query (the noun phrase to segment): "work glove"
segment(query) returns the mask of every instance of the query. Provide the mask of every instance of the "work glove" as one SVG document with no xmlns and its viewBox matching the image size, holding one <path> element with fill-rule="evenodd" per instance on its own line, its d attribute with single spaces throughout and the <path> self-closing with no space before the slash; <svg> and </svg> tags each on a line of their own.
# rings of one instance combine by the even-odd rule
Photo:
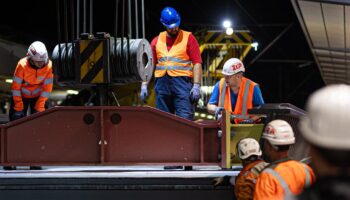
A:
<svg viewBox="0 0 350 200">
<path fill-rule="evenodd" d="M 197 103 L 201 97 L 201 93 L 200 84 L 196 83 L 194 83 L 193 87 L 190 92 L 190 99 L 192 103 Z"/>
<path fill-rule="evenodd" d="M 219 186 L 227 186 L 231 185 L 230 180 L 231 177 L 229 176 L 225 176 L 223 177 L 219 177 L 212 180 L 212 184 L 214 187 Z"/>
<path fill-rule="evenodd" d="M 147 95 L 148 97 L 147 84 L 142 83 L 141 88 L 140 97 L 143 102 L 145 102 Z"/>
<path fill-rule="evenodd" d="M 15 111 L 13 114 L 12 118 L 14 119 L 12 120 L 16 120 L 24 117 L 25 115 L 23 111 Z"/>
<path fill-rule="evenodd" d="M 216 120 L 220 120 L 222 116 L 222 111 L 226 110 L 222 107 L 216 107 L 214 111 L 215 111 L 215 118 Z"/>
<path fill-rule="evenodd" d="M 240 122 L 240 124 L 253 124 L 254 122 L 254 120 L 250 118 L 248 119 L 246 119 Z"/>
</svg>

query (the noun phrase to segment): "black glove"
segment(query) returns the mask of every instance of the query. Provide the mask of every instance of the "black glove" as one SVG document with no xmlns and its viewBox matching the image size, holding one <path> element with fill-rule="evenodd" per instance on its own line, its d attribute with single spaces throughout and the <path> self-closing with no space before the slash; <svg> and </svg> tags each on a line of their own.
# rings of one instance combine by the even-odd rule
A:
<svg viewBox="0 0 350 200">
<path fill-rule="evenodd" d="M 19 119 L 24 117 L 25 115 L 23 111 L 15 111 L 12 116 L 12 119 L 15 120 Z"/>
</svg>

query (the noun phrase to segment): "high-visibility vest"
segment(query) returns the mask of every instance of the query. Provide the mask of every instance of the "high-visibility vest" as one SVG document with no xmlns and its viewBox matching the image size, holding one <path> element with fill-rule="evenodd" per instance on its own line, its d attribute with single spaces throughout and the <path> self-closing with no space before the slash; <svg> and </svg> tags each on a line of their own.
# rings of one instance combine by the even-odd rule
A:
<svg viewBox="0 0 350 200">
<path fill-rule="evenodd" d="M 187 53 L 187 46 L 189 35 L 192 33 L 180 30 L 174 43 L 170 50 L 168 51 L 166 43 L 166 39 L 167 35 L 166 31 L 160 33 L 157 42 L 156 46 L 157 62 L 155 72 L 155 77 L 161 77 L 168 73 L 168 75 L 173 77 L 182 76 L 193 77 L 193 67 L 188 54 Z"/>
<path fill-rule="evenodd" d="M 44 110 L 45 103 L 49 96 L 52 90 L 53 84 L 52 62 L 49 60 L 48 64 L 41 68 L 36 69 L 30 66 L 29 60 L 25 57 L 20 60 L 17 65 L 14 75 L 11 89 L 14 102 L 14 109 L 17 111 L 22 111 L 24 107 L 23 104 L 22 97 L 27 98 L 34 98 L 39 97 L 37 101 L 35 106 L 35 110 L 39 111 L 39 112 Z"/>
<path fill-rule="evenodd" d="M 241 83 L 239 89 L 235 107 L 233 112 L 231 102 L 230 91 L 230 87 L 227 87 L 226 84 L 225 78 L 220 79 L 219 90 L 219 100 L 218 105 L 219 107 L 223 107 L 232 114 L 235 115 L 235 123 L 238 123 L 237 124 L 241 121 L 249 118 L 248 113 L 248 109 L 254 108 L 253 107 L 253 99 L 254 87 L 258 84 L 254 82 L 249 79 L 242 77 Z"/>
</svg>

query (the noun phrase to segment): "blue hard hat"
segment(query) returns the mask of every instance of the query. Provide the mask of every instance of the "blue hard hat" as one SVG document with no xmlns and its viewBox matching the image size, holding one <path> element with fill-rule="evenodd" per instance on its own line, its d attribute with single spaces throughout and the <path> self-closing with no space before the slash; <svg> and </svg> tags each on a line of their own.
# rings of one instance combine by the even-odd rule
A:
<svg viewBox="0 0 350 200">
<path fill-rule="evenodd" d="M 171 29 L 175 27 L 179 27 L 181 19 L 179 14 L 178 13 L 174 8 L 170 7 L 166 7 L 162 10 L 161 15 L 160 22 L 166 27 Z"/>
</svg>

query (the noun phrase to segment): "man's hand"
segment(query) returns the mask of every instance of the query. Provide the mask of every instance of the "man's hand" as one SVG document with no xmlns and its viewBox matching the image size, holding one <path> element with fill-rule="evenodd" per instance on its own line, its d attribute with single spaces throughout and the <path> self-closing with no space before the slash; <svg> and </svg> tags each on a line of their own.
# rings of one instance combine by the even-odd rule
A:
<svg viewBox="0 0 350 200">
<path fill-rule="evenodd" d="M 147 84 L 142 83 L 141 88 L 140 97 L 143 102 L 145 102 L 146 99 L 148 95 L 147 86 Z"/>
<path fill-rule="evenodd" d="M 222 107 L 216 107 L 215 110 L 215 118 L 216 120 L 220 120 L 222 116 L 222 111 L 226 110 Z"/>
<path fill-rule="evenodd" d="M 201 97 L 200 84 L 196 83 L 194 83 L 193 87 L 190 92 L 190 98 L 191 102 L 196 103 L 198 102 Z"/>
<path fill-rule="evenodd" d="M 240 122 L 240 124 L 254 124 L 254 120 L 250 118 L 248 119 L 246 119 Z"/>
</svg>

